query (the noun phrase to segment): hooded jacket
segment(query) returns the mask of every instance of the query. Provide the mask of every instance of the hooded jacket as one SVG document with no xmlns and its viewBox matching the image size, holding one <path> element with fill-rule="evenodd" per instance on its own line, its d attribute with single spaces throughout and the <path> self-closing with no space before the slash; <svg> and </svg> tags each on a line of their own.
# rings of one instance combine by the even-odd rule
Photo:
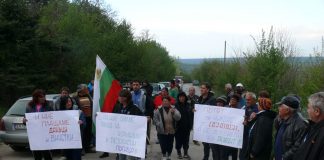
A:
<svg viewBox="0 0 324 160">
<path fill-rule="evenodd" d="M 269 160 L 270 158 L 272 147 L 272 136 L 273 122 L 276 116 L 276 113 L 270 110 L 263 110 L 265 111 L 261 111 L 257 114 L 256 118 L 251 121 L 250 125 L 252 125 L 248 136 L 249 137 L 247 150 L 245 156 L 247 159 L 251 159 L 249 155 L 253 155 L 254 159 L 259 160 Z"/>
<path fill-rule="evenodd" d="M 190 132 L 193 126 L 193 114 L 191 105 L 186 101 L 188 101 L 186 96 L 185 96 L 186 98 L 184 103 L 180 103 L 179 96 L 181 95 L 179 94 L 177 98 L 177 104 L 176 102 L 175 108 L 179 111 L 181 115 L 181 119 L 178 121 L 177 122 L 177 132 Z"/>
</svg>

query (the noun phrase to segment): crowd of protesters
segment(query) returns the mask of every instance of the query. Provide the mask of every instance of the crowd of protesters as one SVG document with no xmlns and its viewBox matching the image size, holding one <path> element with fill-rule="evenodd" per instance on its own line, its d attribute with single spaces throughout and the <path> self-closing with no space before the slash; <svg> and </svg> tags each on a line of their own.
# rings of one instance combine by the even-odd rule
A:
<svg viewBox="0 0 324 160">
<path fill-rule="evenodd" d="M 190 159 L 189 150 L 190 133 L 193 128 L 193 122 L 195 110 L 195 104 L 201 104 L 222 107 L 241 109 L 245 111 L 244 119 L 243 144 L 241 149 L 206 142 L 202 142 L 203 146 L 203 160 L 208 160 L 211 152 L 213 160 L 227 160 L 231 157 L 232 160 L 270 160 L 273 156 L 275 160 L 317 160 L 324 159 L 324 92 L 319 92 L 311 95 L 308 99 L 307 111 L 309 120 L 305 119 L 300 112 L 301 108 L 301 98 L 295 94 L 291 94 L 283 97 L 280 102 L 273 104 L 267 91 L 263 90 L 256 94 L 244 88 L 243 83 L 237 83 L 234 89 L 230 83 L 225 84 L 225 90 L 224 95 L 216 97 L 212 91 L 211 86 L 207 83 L 202 83 L 200 87 L 200 96 L 195 95 L 195 87 L 190 87 L 188 95 L 178 87 L 175 80 L 170 81 L 171 85 L 170 94 L 168 88 L 162 88 L 160 95 L 152 96 L 152 86 L 146 81 L 142 83 L 135 79 L 130 85 L 130 89 L 124 89 L 120 91 L 117 103 L 112 113 L 143 116 L 147 116 L 147 144 L 150 143 L 151 120 L 157 131 L 158 142 L 160 145 L 163 160 L 170 160 L 175 139 L 175 148 L 179 159 Z M 94 153 L 95 138 L 91 131 L 92 127 L 92 111 L 93 81 L 87 85 L 83 84 L 78 85 L 76 94 L 71 94 L 69 89 L 66 87 L 61 88 L 61 94 L 55 103 L 54 110 L 79 110 L 80 114 L 79 122 L 80 126 L 83 149 L 76 149 L 62 150 L 67 160 L 80 160 L 82 156 L 87 153 Z M 26 108 L 26 113 L 52 111 L 53 108 L 49 107 L 43 90 L 38 89 L 33 92 L 32 99 Z M 52 156 L 49 150 L 42 151 L 33 151 L 33 155 L 36 160 L 41 159 L 51 160 Z M 118 154 L 116 160 L 136 159 L 140 159 L 129 155 Z M 109 153 L 103 153 L 100 158 L 109 157 Z M 192 141 L 196 146 L 201 144 L 197 141 Z M 278 113 L 274 111 L 273 107 L 278 107 Z M 28 121 L 24 118 L 24 122 Z"/>
</svg>

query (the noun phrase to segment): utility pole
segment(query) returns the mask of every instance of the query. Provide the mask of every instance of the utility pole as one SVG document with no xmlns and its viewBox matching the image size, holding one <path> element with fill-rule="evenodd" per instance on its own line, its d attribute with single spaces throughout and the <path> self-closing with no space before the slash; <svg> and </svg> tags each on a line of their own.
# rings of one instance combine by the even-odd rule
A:
<svg viewBox="0 0 324 160">
<path fill-rule="evenodd" d="M 323 57 L 324 53 L 324 39 L 322 35 L 322 48 L 321 57 Z"/>
<path fill-rule="evenodd" d="M 224 52 L 224 65 L 226 62 L 226 41 L 225 39 Z"/>
</svg>

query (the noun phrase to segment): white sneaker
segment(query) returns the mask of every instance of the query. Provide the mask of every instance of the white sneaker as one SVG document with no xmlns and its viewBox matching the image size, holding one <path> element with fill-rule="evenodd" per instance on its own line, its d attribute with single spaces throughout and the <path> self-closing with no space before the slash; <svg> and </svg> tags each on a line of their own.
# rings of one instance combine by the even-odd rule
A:
<svg viewBox="0 0 324 160">
<path fill-rule="evenodd" d="M 162 160 L 167 160 L 167 157 L 164 157 L 163 155 Z"/>
</svg>

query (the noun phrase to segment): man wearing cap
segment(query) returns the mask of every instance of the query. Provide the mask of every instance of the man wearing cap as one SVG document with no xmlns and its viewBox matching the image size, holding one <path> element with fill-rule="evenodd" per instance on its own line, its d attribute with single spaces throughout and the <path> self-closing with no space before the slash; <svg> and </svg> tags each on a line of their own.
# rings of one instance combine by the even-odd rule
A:
<svg viewBox="0 0 324 160">
<path fill-rule="evenodd" d="M 298 149 L 299 148 L 302 141 L 302 138 L 306 130 L 307 126 L 307 122 L 303 120 L 303 119 L 297 112 L 299 108 L 300 103 L 298 99 L 296 97 L 292 96 L 285 96 L 287 97 L 283 97 L 281 101 L 277 103 L 279 106 L 279 120 L 280 118 L 279 125 L 277 129 L 277 130 L 274 149 L 275 149 L 275 159 L 278 160 L 291 160 Z"/>
<path fill-rule="evenodd" d="M 319 92 L 312 95 L 308 98 L 308 107 L 307 109 L 308 115 L 310 119 L 310 125 L 307 131 L 302 140 L 303 143 L 299 149 L 296 153 L 294 157 L 294 160 L 323 160 L 324 158 L 324 92 Z"/>
<path fill-rule="evenodd" d="M 235 90 L 235 94 L 241 95 L 240 96 L 240 98 L 238 102 L 239 102 L 238 107 L 239 108 L 241 108 L 246 105 L 246 101 L 245 100 L 243 97 L 244 97 L 244 93 L 245 89 L 242 83 L 237 83 L 239 84 L 236 84 Z"/>
</svg>

